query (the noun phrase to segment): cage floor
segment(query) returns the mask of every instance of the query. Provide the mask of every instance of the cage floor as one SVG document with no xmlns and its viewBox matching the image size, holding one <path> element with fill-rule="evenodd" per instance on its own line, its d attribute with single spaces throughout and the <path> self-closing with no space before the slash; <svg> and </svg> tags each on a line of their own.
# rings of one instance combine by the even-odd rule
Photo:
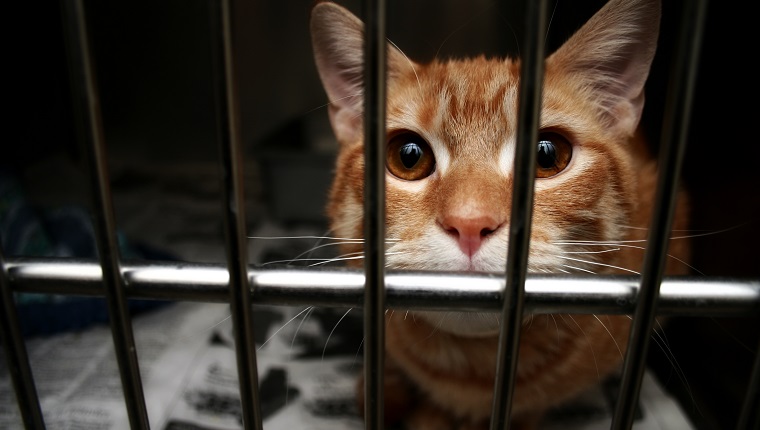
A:
<svg viewBox="0 0 760 430">
<path fill-rule="evenodd" d="M 358 430 L 363 428 L 355 407 L 355 377 L 361 370 L 361 324 L 359 311 L 353 310 L 256 306 L 256 338 L 262 415 L 265 430 L 313 429 L 318 430 Z M 134 318 L 135 335 L 151 428 L 160 429 L 232 430 L 242 428 L 232 330 L 227 306 L 220 304 L 177 303 Z M 99 325 L 79 333 L 70 332 L 46 338 L 34 338 L 27 343 L 45 420 L 49 428 L 129 429 L 109 329 Z M 562 408 L 551 412 L 543 428 L 549 430 L 608 429 L 611 417 L 611 407 L 616 390 L 614 380 L 609 380 Z M 645 377 L 635 429 L 692 430 L 678 405 L 668 396 L 651 375 Z M 22 429 L 7 370 L 3 367 L 0 376 L 0 429 Z"/>
</svg>

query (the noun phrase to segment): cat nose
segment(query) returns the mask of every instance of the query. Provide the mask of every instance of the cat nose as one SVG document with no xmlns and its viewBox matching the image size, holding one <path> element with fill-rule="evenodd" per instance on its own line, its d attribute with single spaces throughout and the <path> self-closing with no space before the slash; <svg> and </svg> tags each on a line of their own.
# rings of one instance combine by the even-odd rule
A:
<svg viewBox="0 0 760 430">
<path fill-rule="evenodd" d="M 447 234 L 456 239 L 460 248 L 468 257 L 472 257 L 479 249 L 486 238 L 498 230 L 504 224 L 491 216 L 460 216 L 450 215 L 439 220 L 439 224 Z"/>
</svg>

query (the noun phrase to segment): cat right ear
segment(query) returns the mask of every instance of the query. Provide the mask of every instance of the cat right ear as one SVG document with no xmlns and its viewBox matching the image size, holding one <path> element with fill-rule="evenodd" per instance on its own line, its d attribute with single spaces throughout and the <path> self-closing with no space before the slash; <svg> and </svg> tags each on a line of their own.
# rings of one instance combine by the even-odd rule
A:
<svg viewBox="0 0 760 430">
<path fill-rule="evenodd" d="M 329 2 L 321 2 L 314 7 L 311 14 L 311 31 L 313 50 L 319 75 L 329 99 L 329 114 L 332 127 L 340 144 L 358 142 L 362 137 L 363 87 L 363 47 L 364 27 L 362 22 L 347 10 L 337 4 Z"/>
</svg>

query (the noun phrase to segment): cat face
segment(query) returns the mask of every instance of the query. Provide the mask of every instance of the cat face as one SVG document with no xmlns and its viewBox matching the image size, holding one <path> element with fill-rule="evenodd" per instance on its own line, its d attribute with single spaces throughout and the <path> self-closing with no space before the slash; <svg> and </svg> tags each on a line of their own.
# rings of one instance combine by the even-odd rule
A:
<svg viewBox="0 0 760 430">
<path fill-rule="evenodd" d="M 390 269 L 503 272 L 506 264 L 516 132 L 520 64 L 518 60 L 477 58 L 416 64 L 394 47 L 388 49 L 386 214 L 386 262 Z M 602 252 L 596 244 L 627 239 L 642 207 L 639 176 L 647 167 L 641 144 L 634 139 L 643 104 L 643 88 L 654 53 L 659 19 L 658 2 L 611 1 L 546 61 L 539 139 L 535 144 L 538 158 L 534 213 L 528 271 L 536 273 L 611 273 L 638 270 L 638 260 L 631 260 L 627 252 Z M 332 3 L 321 3 L 314 8 L 312 23 L 315 56 L 321 78 L 331 102 L 330 119 L 341 147 L 328 210 L 336 234 L 342 237 L 361 237 L 363 220 L 362 59 L 363 24 L 346 10 Z M 467 335 L 490 335 L 499 330 L 495 319 L 468 313 L 444 318 L 436 313 L 419 313 L 441 329 Z M 345 252 L 361 252 L 359 244 Z"/>
</svg>

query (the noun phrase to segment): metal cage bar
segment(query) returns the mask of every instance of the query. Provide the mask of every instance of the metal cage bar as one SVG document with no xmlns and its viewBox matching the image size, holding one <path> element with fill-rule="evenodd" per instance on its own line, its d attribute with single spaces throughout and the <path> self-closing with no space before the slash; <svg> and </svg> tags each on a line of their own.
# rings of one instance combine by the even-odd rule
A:
<svg viewBox="0 0 760 430">
<path fill-rule="evenodd" d="M 0 338 L 6 353 L 6 359 L 16 395 L 18 405 L 24 425 L 29 429 L 44 429 L 45 426 L 33 377 L 24 340 L 20 328 L 12 291 L 9 282 L 0 239 Z"/>
<path fill-rule="evenodd" d="M 365 426 L 382 430 L 384 329 L 384 307 L 427 310 L 477 310 L 501 313 L 509 329 L 501 333 L 491 429 L 508 428 L 519 335 L 519 323 L 523 310 L 534 313 L 582 313 L 635 314 L 613 428 L 630 428 L 643 373 L 644 362 L 654 315 L 753 316 L 760 312 L 760 279 L 663 277 L 664 257 L 674 204 L 674 192 L 683 153 L 707 1 L 686 2 L 677 61 L 675 61 L 662 138 L 661 172 L 651 233 L 642 276 L 539 276 L 526 274 L 532 208 L 534 151 L 522 149 L 535 140 L 541 90 L 546 2 L 528 2 L 526 56 L 521 79 L 521 94 L 507 276 L 484 274 L 384 272 L 384 242 L 385 38 L 385 0 L 365 0 L 365 188 L 365 270 L 253 269 L 246 264 L 244 193 L 233 53 L 231 0 L 210 0 L 212 28 L 216 33 L 216 83 L 222 160 L 227 266 L 157 262 L 139 263 L 121 261 L 117 245 L 96 82 L 88 41 L 84 7 L 81 0 L 65 2 L 68 48 L 76 96 L 80 135 L 90 147 L 95 226 L 100 261 L 36 259 L 4 259 L 0 250 L 0 327 L 18 402 L 26 428 L 45 428 L 29 362 L 15 315 L 12 292 L 35 292 L 106 297 L 126 408 L 132 428 L 149 428 L 131 324 L 126 305 L 127 298 L 160 299 L 230 303 L 234 325 L 244 427 L 262 429 L 251 303 L 270 304 L 365 307 Z M 760 353 L 754 365 L 738 425 L 739 429 L 758 427 L 757 399 L 760 394 Z M 456 287 L 465 282 L 473 287 L 463 291 Z"/>
<path fill-rule="evenodd" d="M 364 5 L 365 27 L 364 50 L 364 112 L 363 116 L 364 138 L 364 256 L 365 281 L 364 300 L 364 388 L 365 400 L 364 409 L 365 429 L 384 430 L 384 398 L 385 303 L 385 138 L 386 86 L 386 0 L 365 0 Z"/>
<path fill-rule="evenodd" d="M 517 367 L 520 334 L 522 327 L 523 307 L 533 209 L 536 158 L 535 143 L 537 139 L 543 81 L 547 1 L 543 0 L 527 2 L 523 43 L 525 53 L 522 60 L 519 93 L 516 146 L 513 175 L 512 205 L 509 223 L 509 241 L 506 265 L 506 282 L 502 305 L 502 328 L 500 332 L 492 413 L 490 430 L 509 429 L 515 375 Z"/>
<path fill-rule="evenodd" d="M 120 267 L 120 258 L 116 233 L 116 222 L 112 204 L 106 153 L 95 70 L 89 43 L 85 8 L 82 0 L 72 0 L 64 3 L 69 45 L 68 53 L 72 72 L 72 84 L 75 90 L 75 112 L 79 120 L 78 137 L 87 147 L 88 169 L 90 177 L 93 221 L 100 264 L 102 269 L 104 289 L 116 356 L 131 429 L 148 429 L 149 425 L 133 332 Z"/>
<path fill-rule="evenodd" d="M 658 180 L 650 230 L 646 248 L 637 305 L 631 323 L 630 336 L 625 358 L 617 402 L 612 421 L 612 429 L 631 429 L 645 369 L 645 362 L 655 319 L 661 281 L 663 276 L 675 205 L 676 193 L 685 148 L 705 18 L 707 0 L 686 2 L 682 16 L 679 39 L 675 58 L 671 70 L 670 85 L 666 102 L 662 134 L 660 139 L 661 151 L 658 170 Z"/>
<path fill-rule="evenodd" d="M 218 117 L 219 143 L 221 152 L 222 188 L 222 197 L 228 277 L 228 297 L 233 325 L 243 425 L 245 429 L 262 429 L 262 422 L 258 390 L 259 386 L 249 279 L 247 275 L 247 256 L 245 202 L 243 165 L 243 153 L 240 134 L 240 117 L 237 96 L 237 86 L 234 63 L 233 34 L 232 22 L 233 16 L 231 0 L 210 1 L 212 22 L 210 27 L 214 30 L 216 110 Z"/>
<path fill-rule="evenodd" d="M 389 308 L 448 311 L 453 310 L 500 312 L 506 278 L 498 274 L 389 271 L 386 276 L 387 304 Z M 557 275 L 528 275 L 525 284 L 525 311 L 532 313 L 583 313 L 632 314 L 636 302 L 639 278 L 632 275 L 595 275 L 579 276 Z M 249 268 L 248 274 L 253 303 L 265 305 L 305 305 L 339 307 L 362 307 L 364 293 L 364 273 L 357 269 L 296 268 L 282 269 Z M 140 299 L 225 303 L 229 300 L 228 284 L 229 272 L 223 264 L 196 264 L 169 262 L 127 262 L 122 265 L 126 285 L 125 292 L 129 298 Z M 760 312 L 760 279 L 742 279 L 680 276 L 664 278 L 657 313 L 663 315 L 726 317 L 754 316 Z M 102 272 L 97 262 L 71 259 L 11 259 L 5 262 L 11 288 L 16 292 L 103 296 Z M 463 284 L 470 286 L 465 290 L 458 287 Z"/>
</svg>

